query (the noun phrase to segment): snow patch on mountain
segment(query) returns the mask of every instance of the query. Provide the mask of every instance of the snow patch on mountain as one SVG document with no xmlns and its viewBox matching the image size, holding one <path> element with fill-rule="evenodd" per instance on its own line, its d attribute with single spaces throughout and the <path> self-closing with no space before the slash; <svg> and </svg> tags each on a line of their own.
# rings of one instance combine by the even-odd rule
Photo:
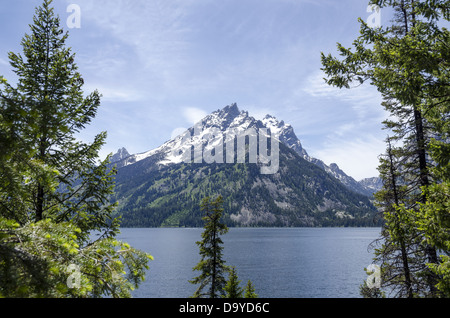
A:
<svg viewBox="0 0 450 318">
<path fill-rule="evenodd" d="M 186 162 L 186 153 L 190 159 L 191 149 L 201 149 L 212 154 L 212 149 L 216 149 L 224 142 L 223 137 L 232 136 L 243 134 L 250 129 L 258 130 L 265 127 L 273 137 L 293 150 L 304 159 L 315 164 L 340 181 L 349 188 L 356 192 L 370 195 L 375 192 L 380 188 L 380 183 L 379 178 L 372 178 L 363 180 L 358 182 L 344 172 L 335 164 L 326 165 L 323 161 L 309 156 L 296 135 L 292 126 L 270 115 L 266 115 L 262 120 L 258 120 L 249 115 L 247 111 L 241 111 L 235 103 L 216 111 L 208 115 L 183 133 L 168 141 L 159 147 L 146 152 L 133 155 L 129 155 L 125 148 L 120 149 L 118 153 L 113 156 L 118 166 L 125 166 L 130 165 L 156 155 L 161 157 L 158 164 L 162 165 L 177 164 L 182 162 Z M 196 157 L 192 158 L 194 162 L 201 162 L 202 158 L 198 157 L 198 152 Z"/>
</svg>

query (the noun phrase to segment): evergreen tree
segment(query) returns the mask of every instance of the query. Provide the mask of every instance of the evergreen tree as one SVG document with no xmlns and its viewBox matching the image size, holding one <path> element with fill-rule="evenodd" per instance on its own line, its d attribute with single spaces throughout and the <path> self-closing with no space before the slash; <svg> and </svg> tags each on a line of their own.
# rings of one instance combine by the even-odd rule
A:
<svg viewBox="0 0 450 318">
<path fill-rule="evenodd" d="M 371 0 L 369 4 L 394 9 L 396 15 L 392 25 L 385 28 L 371 28 L 361 20 L 361 36 L 353 43 L 354 51 L 338 45 L 339 54 L 344 58 L 340 61 L 330 55 L 326 56 L 322 54 L 323 69 L 328 77 L 327 82 L 331 85 L 349 88 L 355 82 L 362 84 L 367 81 L 376 87 L 383 97 L 383 105 L 394 119 L 385 121 L 386 127 L 394 132 L 392 139 L 403 143 L 398 155 L 401 164 L 402 186 L 407 187 L 406 195 L 391 220 L 401 220 L 404 233 L 420 233 L 420 237 L 409 243 L 411 247 L 420 239 L 426 258 L 421 267 L 425 268 L 426 263 L 435 268 L 439 263 L 435 246 L 428 240 L 424 240 L 425 233 L 417 225 L 417 220 L 423 218 L 421 206 L 427 204 L 427 188 L 442 181 L 433 172 L 434 163 L 431 159 L 430 145 L 433 138 L 448 145 L 448 139 L 443 138 L 428 114 L 439 113 L 434 118 L 448 118 L 448 109 L 442 112 L 442 108 L 449 103 L 448 85 L 449 61 L 449 31 L 439 26 L 439 19 L 450 20 L 450 3 L 444 0 L 430 1 L 406 0 Z M 435 272 L 425 270 L 428 291 L 421 290 L 420 294 L 426 296 L 439 296 L 436 287 L 438 277 Z"/>
<path fill-rule="evenodd" d="M 439 263 L 429 265 L 431 269 L 438 277 L 438 281 L 437 288 L 443 297 L 450 297 L 450 213 L 449 215 L 450 207 L 450 84 L 445 87 L 442 87 L 439 92 L 434 94 L 433 101 L 434 105 L 425 115 L 427 119 L 435 128 L 437 134 L 430 140 L 430 156 L 436 164 L 432 169 L 433 174 L 439 182 L 436 182 L 427 187 L 423 188 L 426 198 L 426 203 L 420 205 L 419 211 L 414 214 L 417 226 L 424 234 L 426 242 L 441 252 Z M 446 37 L 439 44 L 447 55 L 447 61 L 450 60 L 449 56 L 450 48 L 450 35 L 447 31 Z M 447 79 L 447 83 L 450 83 L 450 69 L 448 68 L 441 72 L 440 77 Z"/>
<path fill-rule="evenodd" d="M 30 28 L 31 33 L 25 35 L 22 41 L 23 55 L 9 53 L 10 64 L 18 79 L 17 86 L 10 85 L 5 78 L 0 77 L 0 165 L 0 290 L 0 296 L 49 297 L 129 296 L 132 288 L 136 287 L 143 278 L 150 256 L 114 239 L 119 230 L 119 219 L 113 217 L 114 204 L 108 201 L 113 192 L 115 171 L 107 167 L 109 158 L 100 162 L 98 153 L 105 141 L 106 133 L 99 133 L 90 145 L 76 140 L 76 134 L 88 125 L 95 116 L 100 103 L 100 94 L 96 91 L 84 97 L 82 88 L 83 80 L 75 63 L 75 54 L 65 45 L 69 34 L 60 27 L 60 20 L 54 13 L 51 0 L 44 0 L 42 5 L 37 8 Z M 75 265 L 77 274 L 81 275 L 75 288 L 67 288 L 67 276 Z M 102 233 L 97 240 L 92 241 L 92 231 Z M 125 268 L 129 274 L 123 275 Z"/>
<path fill-rule="evenodd" d="M 387 139 L 388 147 L 387 152 L 385 156 L 380 158 L 380 177 L 383 181 L 383 188 L 375 194 L 377 204 L 382 212 L 385 221 L 382 230 L 382 244 L 380 248 L 376 249 L 376 256 L 374 260 L 381 265 L 381 280 L 383 283 L 383 287 L 387 288 L 396 293 L 397 297 L 407 297 L 412 298 L 424 289 L 423 280 L 420 275 L 424 269 L 424 253 L 420 238 L 419 231 L 410 226 L 412 222 L 406 218 L 409 214 L 399 213 L 399 208 L 407 199 L 407 187 L 402 185 L 402 173 L 398 170 L 400 166 L 396 155 L 397 149 L 392 148 L 390 138 Z"/>
<path fill-rule="evenodd" d="M 428 264 L 433 273 L 438 277 L 436 286 L 439 292 L 442 297 L 450 297 L 450 259 L 449 255 L 450 247 L 450 218 L 449 214 L 450 208 L 450 181 L 446 180 L 444 183 L 434 184 L 427 188 L 427 202 L 421 206 L 419 213 L 417 213 L 417 226 L 424 232 L 425 240 L 431 245 L 441 252 L 440 258 L 440 262 L 436 264 L 432 263 Z"/>
<path fill-rule="evenodd" d="M 366 281 L 364 281 L 362 285 L 359 286 L 360 294 L 363 298 L 385 298 L 385 292 L 382 291 L 381 288 L 371 287 L 368 286 Z"/>
<path fill-rule="evenodd" d="M 255 291 L 255 289 L 251 281 L 249 279 L 245 288 L 244 294 L 244 298 L 258 298 L 258 296 Z"/>
<path fill-rule="evenodd" d="M 226 294 L 221 297 L 226 298 L 242 298 L 243 289 L 239 286 L 241 281 L 238 278 L 237 271 L 236 273 L 236 269 L 233 265 L 229 270 L 229 277 L 226 284 L 224 288 L 225 293 Z"/>
<path fill-rule="evenodd" d="M 222 195 L 213 200 L 209 197 L 204 198 L 200 207 L 205 214 L 203 218 L 205 223 L 201 241 L 196 242 L 200 250 L 201 260 L 193 269 L 201 272 L 201 274 L 190 281 L 193 284 L 200 284 L 193 297 L 197 298 L 207 296 L 211 298 L 216 298 L 221 297 L 224 293 L 224 288 L 226 281 L 225 274 L 228 269 L 223 258 L 222 252 L 223 248 L 223 242 L 220 236 L 228 232 L 228 228 L 225 224 L 221 223 L 221 219 L 223 211 L 222 205 L 223 201 Z M 205 290 L 208 286 L 209 288 Z"/>
<path fill-rule="evenodd" d="M 5 170 L 13 175 L 22 174 L 24 180 L 17 179 L 7 180 L 14 186 L 1 188 L 8 193 L 7 201 L 2 202 L 2 214 L 12 215 L 19 224 L 24 224 L 50 218 L 57 222 L 72 220 L 86 233 L 108 227 L 112 233 L 118 229 L 118 222 L 111 218 L 111 212 L 116 205 L 108 202 L 109 195 L 112 194 L 114 170 L 107 170 L 108 158 L 98 164 L 98 153 L 106 139 L 105 131 L 96 136 L 92 144 L 88 144 L 78 141 L 75 135 L 89 124 L 95 116 L 100 103 L 100 94 L 96 91 L 84 98 L 82 88 L 84 81 L 78 72 L 74 54 L 65 45 L 68 35 L 60 26 L 60 20 L 54 13 L 50 1 L 44 1 L 41 7 L 36 9 L 30 35 L 26 34 L 21 43 L 24 56 L 11 52 L 9 56 L 13 70 L 19 78 L 16 88 L 5 82 L 2 94 L 2 109 L 4 124 L 8 129 L 4 134 L 16 141 L 18 145 L 7 154 Z M 21 215 L 13 212 L 16 203 L 20 204 L 16 210 L 25 212 Z M 19 190 L 19 198 L 17 201 L 15 190 Z"/>
</svg>

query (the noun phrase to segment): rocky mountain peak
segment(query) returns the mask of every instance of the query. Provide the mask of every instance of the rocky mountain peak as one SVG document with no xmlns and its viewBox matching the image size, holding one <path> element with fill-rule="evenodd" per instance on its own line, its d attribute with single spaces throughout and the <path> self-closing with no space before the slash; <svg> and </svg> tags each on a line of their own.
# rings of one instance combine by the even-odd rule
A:
<svg viewBox="0 0 450 318">
<path fill-rule="evenodd" d="M 237 117 L 241 112 L 240 111 L 236 103 L 234 103 L 232 104 L 227 106 L 222 109 L 220 109 L 217 111 L 221 114 L 225 114 L 225 116 Z"/>
<path fill-rule="evenodd" d="M 255 119 L 254 117 L 250 116 L 248 112 L 244 110 L 240 111 L 236 103 L 227 106 L 212 113 L 204 118 L 194 126 L 198 128 L 206 129 L 212 127 L 220 129 L 222 132 L 226 132 L 229 129 L 233 129 L 237 128 L 241 129 L 254 128 L 263 128 L 263 124 Z"/>
<path fill-rule="evenodd" d="M 274 127 L 282 128 L 285 127 L 290 127 L 290 125 L 285 123 L 283 120 L 280 121 L 275 117 L 269 114 L 268 114 L 263 118 L 262 122 L 267 125 Z"/>
<path fill-rule="evenodd" d="M 273 136 L 286 146 L 293 150 L 302 158 L 318 166 L 333 176 L 354 191 L 370 195 L 377 186 L 376 179 L 370 182 L 366 181 L 366 184 L 358 182 L 351 177 L 347 175 L 335 164 L 328 166 L 321 160 L 309 156 L 296 135 L 292 126 L 277 118 L 268 114 L 261 120 L 257 120 L 246 111 L 239 110 L 238 105 L 234 103 L 223 108 L 213 112 L 205 117 L 186 132 L 191 133 L 192 138 L 186 138 L 185 133 L 169 141 L 157 148 L 143 153 L 130 156 L 125 148 L 120 149 L 112 158 L 112 162 L 117 162 L 118 166 L 123 166 L 130 165 L 150 157 L 157 155 L 161 158 L 158 163 L 162 165 L 175 164 L 179 163 L 183 161 L 181 154 L 187 149 L 200 143 L 203 143 L 202 136 L 217 129 L 224 133 L 238 131 L 243 132 L 250 128 L 254 129 L 267 128 Z M 198 136 L 195 136 L 195 128 L 197 128 Z"/>
<path fill-rule="evenodd" d="M 337 166 L 328 167 L 323 162 L 308 156 L 301 146 L 292 126 L 268 114 L 263 120 L 258 120 L 249 115 L 247 111 L 240 111 L 235 103 L 209 114 L 186 131 L 157 148 L 143 153 L 130 156 L 118 163 L 116 197 L 121 205 L 117 212 L 123 216 L 124 226 L 196 226 L 201 223 L 200 213 L 196 212 L 201 195 L 214 195 L 221 194 L 225 199 L 225 212 L 228 222 L 241 226 L 302 226 L 356 224 L 367 224 L 372 222 L 371 216 L 375 210 L 367 196 L 357 195 L 350 190 L 348 181 L 352 179 L 341 174 Z M 224 139 L 243 135 L 248 136 L 260 128 L 267 128 L 271 133 L 270 169 L 270 173 L 262 173 L 266 163 L 260 160 L 260 152 L 253 164 L 240 164 L 251 160 L 250 144 L 248 148 L 248 158 L 241 162 L 237 160 L 239 150 L 228 157 L 228 145 Z M 277 138 L 282 146 L 273 140 Z M 329 174 L 337 178 L 330 178 Z"/>
<path fill-rule="evenodd" d="M 296 135 L 293 128 L 290 124 L 286 124 L 283 120 L 279 121 L 276 117 L 268 114 L 263 118 L 262 122 L 264 126 L 268 128 L 273 135 L 283 143 L 295 151 L 304 158 L 309 156 L 305 150 L 304 150 L 300 141 Z"/>
<path fill-rule="evenodd" d="M 115 154 L 111 156 L 110 162 L 113 163 L 118 162 L 130 156 L 130 155 L 126 148 L 123 147 L 119 149 L 118 150 Z"/>
</svg>

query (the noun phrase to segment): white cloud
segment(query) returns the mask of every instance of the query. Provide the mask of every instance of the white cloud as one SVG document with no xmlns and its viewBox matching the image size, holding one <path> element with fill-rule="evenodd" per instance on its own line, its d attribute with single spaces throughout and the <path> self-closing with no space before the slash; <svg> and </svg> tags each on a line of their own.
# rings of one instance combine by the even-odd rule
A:
<svg viewBox="0 0 450 318">
<path fill-rule="evenodd" d="M 140 91 L 135 90 L 122 87 L 117 87 L 110 85 L 98 84 L 92 83 L 88 83 L 90 84 L 83 86 L 84 92 L 88 94 L 96 90 L 102 95 L 101 101 L 106 102 L 133 102 L 143 100 L 144 97 Z"/>
<path fill-rule="evenodd" d="M 120 134 L 152 136 L 133 141 L 136 145 L 141 141 L 139 152 L 178 131 L 175 127 L 190 126 L 208 114 L 204 109 L 222 107 L 231 101 L 237 102 L 239 107 L 260 120 L 267 112 L 293 125 L 300 139 L 306 139 L 312 148 L 305 147 L 310 154 L 316 152 L 319 159 L 336 161 L 346 172 L 346 156 L 352 155 L 347 161 L 368 155 L 372 144 L 377 144 L 374 132 L 384 118 L 379 96 L 372 87 L 364 86 L 350 90 L 333 88 L 324 83 L 321 72 L 314 72 L 320 68 L 320 53 L 347 31 L 352 40 L 354 36 L 348 30 L 353 13 L 331 0 L 282 0 L 264 1 L 254 6 L 253 2 L 239 1 L 219 2 L 211 0 L 154 0 L 150 1 L 124 0 L 77 0 L 82 12 L 82 28 L 73 33 L 81 35 L 79 45 L 85 50 L 79 55 L 83 74 L 88 73 L 89 87 L 97 88 L 104 95 L 103 101 L 133 102 L 133 123 L 121 114 L 108 113 L 108 122 L 114 123 L 109 130 L 118 132 L 111 141 L 116 142 Z M 367 159 L 361 158 L 360 165 L 350 163 L 348 173 L 353 176 L 363 175 L 363 170 L 371 171 L 378 165 Z M 365 16 L 365 5 L 354 17 Z M 125 133 L 118 130 L 118 123 L 122 123 Z M 115 102 L 113 107 L 121 105 Z"/>
<path fill-rule="evenodd" d="M 274 109 L 270 109 L 263 107 L 252 106 L 240 105 L 238 103 L 238 106 L 241 111 L 243 110 L 248 111 L 250 116 L 254 117 L 256 119 L 261 120 L 268 114 L 274 116 L 276 115 L 273 110 Z"/>
<path fill-rule="evenodd" d="M 112 6 L 110 1 L 99 1 L 85 3 L 84 17 L 94 23 L 103 30 L 106 31 L 124 44 L 128 45 L 134 48 L 139 57 L 143 67 L 167 67 L 172 66 L 174 61 L 180 52 L 185 49 L 186 42 L 183 37 L 187 31 L 180 21 L 184 16 L 184 9 L 183 2 L 177 1 L 142 1 L 116 0 Z"/>
<path fill-rule="evenodd" d="M 385 151 L 384 136 L 382 129 L 382 121 L 388 116 L 381 104 L 382 98 L 375 88 L 367 84 L 349 89 L 341 89 L 330 86 L 324 81 L 322 72 L 316 72 L 307 78 L 301 91 L 321 105 L 321 110 L 308 109 L 304 111 L 319 113 L 317 124 L 322 123 L 319 133 L 323 136 L 321 142 L 313 145 L 313 149 L 307 149 L 312 156 L 323 160 L 328 164 L 335 162 L 344 172 L 358 180 L 363 178 L 377 176 L 378 156 Z"/>
<path fill-rule="evenodd" d="M 336 138 L 331 139 L 326 143 L 325 147 L 311 154 L 313 156 L 319 158 L 325 158 L 327 164 L 336 163 L 346 174 L 351 176 L 357 180 L 370 177 L 378 176 L 377 168 L 379 164 L 378 157 L 384 152 L 385 146 L 384 141 L 374 136 L 360 137 L 352 139 L 341 139 L 336 136 Z"/>
<path fill-rule="evenodd" d="M 370 117 L 373 119 L 379 119 L 379 117 L 373 118 L 375 113 L 379 116 L 384 116 L 384 111 L 383 113 L 381 103 L 382 99 L 381 96 L 374 87 L 367 84 L 362 85 L 348 89 L 345 88 L 341 89 L 327 84 L 324 79 L 325 75 L 320 71 L 313 74 L 306 79 L 306 84 L 302 89 L 304 92 L 315 98 L 327 98 L 338 99 L 349 104 L 357 115 L 359 119 Z"/>
<path fill-rule="evenodd" d="M 189 123 L 193 125 L 209 114 L 205 111 L 201 109 L 193 107 L 187 107 L 183 109 L 182 113 L 184 117 Z"/>
</svg>

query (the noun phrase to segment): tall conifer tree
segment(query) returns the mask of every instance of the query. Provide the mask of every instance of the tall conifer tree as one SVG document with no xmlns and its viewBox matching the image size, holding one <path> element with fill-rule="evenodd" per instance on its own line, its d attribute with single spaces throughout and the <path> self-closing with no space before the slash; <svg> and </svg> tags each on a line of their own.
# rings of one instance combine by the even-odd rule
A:
<svg viewBox="0 0 450 318">
<path fill-rule="evenodd" d="M 23 55 L 11 52 L 9 56 L 13 70 L 19 78 L 16 88 L 6 82 L 2 95 L 3 107 L 2 111 L 7 115 L 6 122 L 9 128 L 10 138 L 14 138 L 21 147 L 11 149 L 7 164 L 24 171 L 16 171 L 28 176 L 25 182 L 20 182 L 17 187 L 23 186 L 22 194 L 28 194 L 26 200 L 22 200 L 22 208 L 26 213 L 14 219 L 21 224 L 31 221 L 39 221 L 45 218 L 51 218 L 58 222 L 71 220 L 85 232 L 109 227 L 114 231 L 118 224 L 110 217 L 114 205 L 108 202 L 108 196 L 112 193 L 114 171 L 106 169 L 108 161 L 98 162 L 98 153 L 105 142 L 106 132 L 100 133 L 91 144 L 83 143 L 76 139 L 76 134 L 88 125 L 95 116 L 100 104 L 100 94 L 96 91 L 84 98 L 82 87 L 84 82 L 75 63 L 75 55 L 65 44 L 69 34 L 61 28 L 59 18 L 55 15 L 50 1 L 46 0 L 36 10 L 30 34 L 26 34 L 22 41 Z M 14 201 L 15 193 L 10 190 L 9 199 Z M 3 189 L 8 192 L 8 186 Z M 8 205 L 2 204 L 3 209 Z"/>
<path fill-rule="evenodd" d="M 331 85 L 350 88 L 352 84 L 368 82 L 376 87 L 383 97 L 383 105 L 393 118 L 385 121 L 385 126 L 393 132 L 392 140 L 398 141 L 400 145 L 397 155 L 401 163 L 402 185 L 406 190 L 402 203 L 397 209 L 395 215 L 405 222 L 402 226 L 411 230 L 420 232 L 421 243 L 426 257 L 422 265 L 423 271 L 427 280 L 427 289 L 418 290 L 416 295 L 429 296 L 438 296 L 436 285 L 439 278 L 436 273 L 428 270 L 426 265 L 437 266 L 439 262 L 435 245 L 424 239 L 423 228 L 417 226 L 417 221 L 420 217 L 421 206 L 427 203 L 427 189 L 430 185 L 440 182 L 439 177 L 433 174 L 435 163 L 431 158 L 430 143 L 433 138 L 443 141 L 439 131 L 431 120 L 429 114 L 441 110 L 443 105 L 448 105 L 448 75 L 449 69 L 448 30 L 440 26 L 439 19 L 450 20 L 450 2 L 445 0 L 428 1 L 408 0 L 371 0 L 368 4 L 394 10 L 395 18 L 392 25 L 385 27 L 371 28 L 361 19 L 361 35 L 353 43 L 354 50 L 348 49 L 339 44 L 338 49 L 342 60 L 322 54 L 323 69 L 327 75 L 327 82 Z M 440 113 L 441 116 L 448 118 L 448 108 L 445 113 Z M 442 142 L 448 144 L 448 139 Z"/>
<path fill-rule="evenodd" d="M 201 241 L 196 242 L 200 250 L 201 260 L 194 268 L 194 270 L 201 271 L 200 275 L 189 281 L 193 284 L 200 284 L 193 297 L 199 298 L 206 296 L 210 298 L 218 298 L 224 295 L 224 287 L 226 283 L 225 275 L 228 269 L 223 258 L 222 249 L 223 251 L 223 242 L 220 236 L 228 232 L 228 228 L 221 220 L 223 209 L 223 200 L 222 196 L 218 196 L 214 201 L 209 197 L 204 198 L 202 202 L 201 207 L 205 214 L 203 218 L 205 223 Z"/>
<path fill-rule="evenodd" d="M 129 296 L 131 289 L 143 279 L 149 255 L 133 249 L 126 244 L 116 241 L 114 237 L 119 232 L 119 220 L 113 216 L 114 203 L 108 202 L 114 186 L 114 169 L 108 168 L 108 158 L 100 162 L 98 153 L 105 141 L 106 133 L 99 133 L 90 145 L 76 139 L 76 134 L 88 125 L 95 116 L 100 105 L 100 94 L 96 91 L 84 97 L 82 88 L 84 83 L 75 63 L 75 54 L 65 45 L 69 34 L 63 31 L 59 18 L 55 15 L 51 0 L 44 0 L 41 6 L 37 7 L 29 32 L 22 40 L 23 55 L 10 52 L 9 57 L 11 66 L 19 80 L 14 87 L 4 78 L 0 76 L 0 144 L 2 148 L 0 155 L 0 284 L 0 296 L 49 296 L 53 297 L 88 296 Z M 66 280 L 72 273 L 68 270 L 76 268 L 77 285 L 66 284 Z M 102 235 L 92 242 L 92 231 L 99 231 Z M 127 275 L 122 274 L 126 268 L 130 269 Z"/>
<path fill-rule="evenodd" d="M 376 202 L 382 213 L 385 223 L 382 230 L 382 234 L 381 247 L 375 249 L 376 258 L 376 262 L 382 265 L 381 279 L 384 288 L 390 288 L 399 297 L 407 297 L 411 298 L 421 290 L 423 289 L 423 281 L 417 273 L 423 271 L 424 261 L 423 263 L 424 254 L 419 233 L 410 226 L 411 221 L 406 219 L 407 215 L 398 212 L 398 207 L 402 204 L 404 204 L 407 197 L 408 188 L 403 184 L 401 169 L 397 155 L 397 149 L 392 148 L 390 138 L 387 139 L 388 146 L 386 155 L 380 158 L 380 164 L 379 168 L 380 176 L 383 182 L 383 188 L 375 194 Z"/>
<path fill-rule="evenodd" d="M 240 281 L 237 274 L 236 269 L 233 265 L 229 270 L 229 275 L 228 279 L 224 288 L 225 294 L 222 298 L 242 298 L 243 289 L 240 286 Z"/>
</svg>

